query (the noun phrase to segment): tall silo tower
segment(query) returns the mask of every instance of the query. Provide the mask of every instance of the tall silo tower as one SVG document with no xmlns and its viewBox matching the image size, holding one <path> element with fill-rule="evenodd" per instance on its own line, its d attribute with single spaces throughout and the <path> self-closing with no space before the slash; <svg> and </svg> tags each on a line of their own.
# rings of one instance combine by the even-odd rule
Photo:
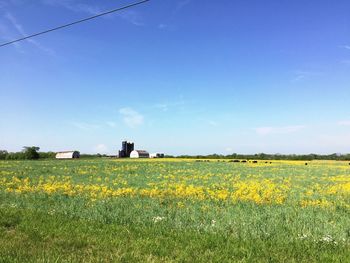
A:
<svg viewBox="0 0 350 263">
<path fill-rule="evenodd" d="M 129 157 L 130 157 L 131 152 L 134 150 L 134 143 L 132 142 L 127 142 L 126 154 L 128 158 Z"/>
<path fill-rule="evenodd" d="M 130 153 L 134 150 L 134 144 L 133 142 L 123 141 L 122 144 L 122 148 L 119 152 L 119 158 L 123 158 L 130 157 Z"/>
</svg>

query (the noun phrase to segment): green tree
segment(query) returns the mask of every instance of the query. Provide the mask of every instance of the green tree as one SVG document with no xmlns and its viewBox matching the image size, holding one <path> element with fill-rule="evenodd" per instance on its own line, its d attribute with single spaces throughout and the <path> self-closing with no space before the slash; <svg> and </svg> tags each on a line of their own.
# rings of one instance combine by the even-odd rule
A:
<svg viewBox="0 0 350 263">
<path fill-rule="evenodd" d="M 5 150 L 0 150 L 0 160 L 5 160 L 8 154 L 9 153 Z"/>
<path fill-rule="evenodd" d="M 35 146 L 27 147 L 28 146 L 24 147 L 23 148 L 24 158 L 27 159 L 32 160 L 39 159 L 39 154 L 38 152 L 40 148 Z"/>
</svg>

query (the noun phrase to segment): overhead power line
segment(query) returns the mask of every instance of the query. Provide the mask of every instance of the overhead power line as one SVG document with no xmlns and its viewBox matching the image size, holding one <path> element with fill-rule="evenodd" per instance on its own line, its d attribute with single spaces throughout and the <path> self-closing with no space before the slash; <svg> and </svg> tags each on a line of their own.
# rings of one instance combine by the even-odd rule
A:
<svg viewBox="0 0 350 263">
<path fill-rule="evenodd" d="M 1 44 L 0 43 L 0 47 L 1 47 L 15 43 L 21 41 L 31 38 L 48 33 L 54 31 L 67 27 L 84 22 L 90 20 L 106 15 L 123 10 L 130 8 L 134 6 L 142 4 L 151 0 L 145 0 L 137 2 L 124 6 L 108 11 L 99 14 L 86 18 L 73 22 L 60 26 L 53 28 L 37 33 L 30 35 Z"/>
</svg>

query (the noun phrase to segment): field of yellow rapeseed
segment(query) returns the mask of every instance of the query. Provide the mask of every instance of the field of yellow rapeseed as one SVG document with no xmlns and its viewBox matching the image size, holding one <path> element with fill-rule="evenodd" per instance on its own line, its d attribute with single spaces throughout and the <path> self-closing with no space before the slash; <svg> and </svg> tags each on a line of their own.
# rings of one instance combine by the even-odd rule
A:
<svg viewBox="0 0 350 263">
<path fill-rule="evenodd" d="M 308 163 L 296 161 L 231 162 L 226 160 L 153 159 L 136 160 L 106 159 L 100 158 L 75 160 L 0 161 L 0 261 L 9 262 L 139 262 L 265 262 L 347 262 L 350 257 L 350 166 L 347 162 L 333 161 L 313 161 Z"/>
<path fill-rule="evenodd" d="M 49 195 L 62 195 L 72 197 L 85 197 L 92 201 L 104 199 L 123 197 L 140 197 L 158 199 L 174 199 L 180 201 L 208 201 L 233 203 L 248 202 L 258 205 L 293 205 L 302 207 L 311 206 L 330 208 L 341 207 L 350 209 L 350 165 L 345 162 L 338 162 L 314 161 L 305 166 L 305 162 L 291 161 L 273 161 L 272 164 L 263 162 L 256 163 L 235 163 L 224 161 L 197 162 L 193 160 L 166 159 L 162 160 L 138 160 L 134 161 L 116 160 L 101 163 L 97 160 L 73 161 L 44 161 L 36 163 L 32 162 L 0 162 L 0 191 L 22 195 L 43 193 Z"/>
</svg>

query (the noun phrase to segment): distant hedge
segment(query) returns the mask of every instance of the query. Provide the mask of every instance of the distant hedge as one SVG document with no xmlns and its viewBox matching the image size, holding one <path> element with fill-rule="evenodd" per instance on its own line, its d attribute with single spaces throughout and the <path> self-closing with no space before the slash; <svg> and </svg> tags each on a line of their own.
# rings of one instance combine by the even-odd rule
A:
<svg viewBox="0 0 350 263">
<path fill-rule="evenodd" d="M 239 154 L 233 153 L 235 154 L 225 155 L 214 154 L 210 155 L 193 155 L 195 156 L 185 155 L 178 156 L 175 158 L 179 158 L 212 159 L 236 159 L 259 160 L 301 160 L 305 161 L 318 160 L 337 160 L 350 161 L 350 154 L 335 154 L 337 153 L 327 155 L 311 154 L 304 155 L 290 154 L 289 155 L 283 154 L 267 154 L 263 153 L 247 155 Z"/>
<path fill-rule="evenodd" d="M 32 147 L 25 146 L 21 152 L 8 152 L 5 150 L 0 150 L 0 159 L 5 160 L 32 160 L 39 159 L 40 157 L 39 150 L 40 148 L 36 146 L 30 146 Z"/>
<path fill-rule="evenodd" d="M 263 153 L 247 155 L 239 154 L 233 153 L 235 154 L 225 155 L 216 154 L 206 155 L 184 155 L 176 156 L 166 155 L 165 158 L 177 158 L 200 159 L 235 159 L 258 160 L 301 160 L 305 161 L 318 160 L 337 160 L 350 161 L 350 154 L 335 154 L 324 155 L 314 154 L 300 155 L 292 154 L 288 155 L 284 154 L 267 154 Z M 45 159 L 51 159 L 55 158 L 56 152 L 39 152 L 40 147 L 33 146 L 31 147 L 24 147 L 21 152 L 9 152 L 5 150 L 0 150 L 0 160 L 20 160 Z M 112 157 L 106 155 L 96 154 L 81 154 L 80 157 L 83 158 L 89 158 Z"/>
<path fill-rule="evenodd" d="M 54 159 L 57 153 L 53 152 L 39 152 L 40 147 L 33 146 L 31 147 L 23 147 L 23 150 L 19 152 L 9 152 L 5 150 L 0 150 L 0 160 L 26 160 L 45 159 Z M 81 157 L 79 158 L 92 158 L 107 157 L 106 155 L 96 154 L 83 154 L 79 156 Z"/>
</svg>

